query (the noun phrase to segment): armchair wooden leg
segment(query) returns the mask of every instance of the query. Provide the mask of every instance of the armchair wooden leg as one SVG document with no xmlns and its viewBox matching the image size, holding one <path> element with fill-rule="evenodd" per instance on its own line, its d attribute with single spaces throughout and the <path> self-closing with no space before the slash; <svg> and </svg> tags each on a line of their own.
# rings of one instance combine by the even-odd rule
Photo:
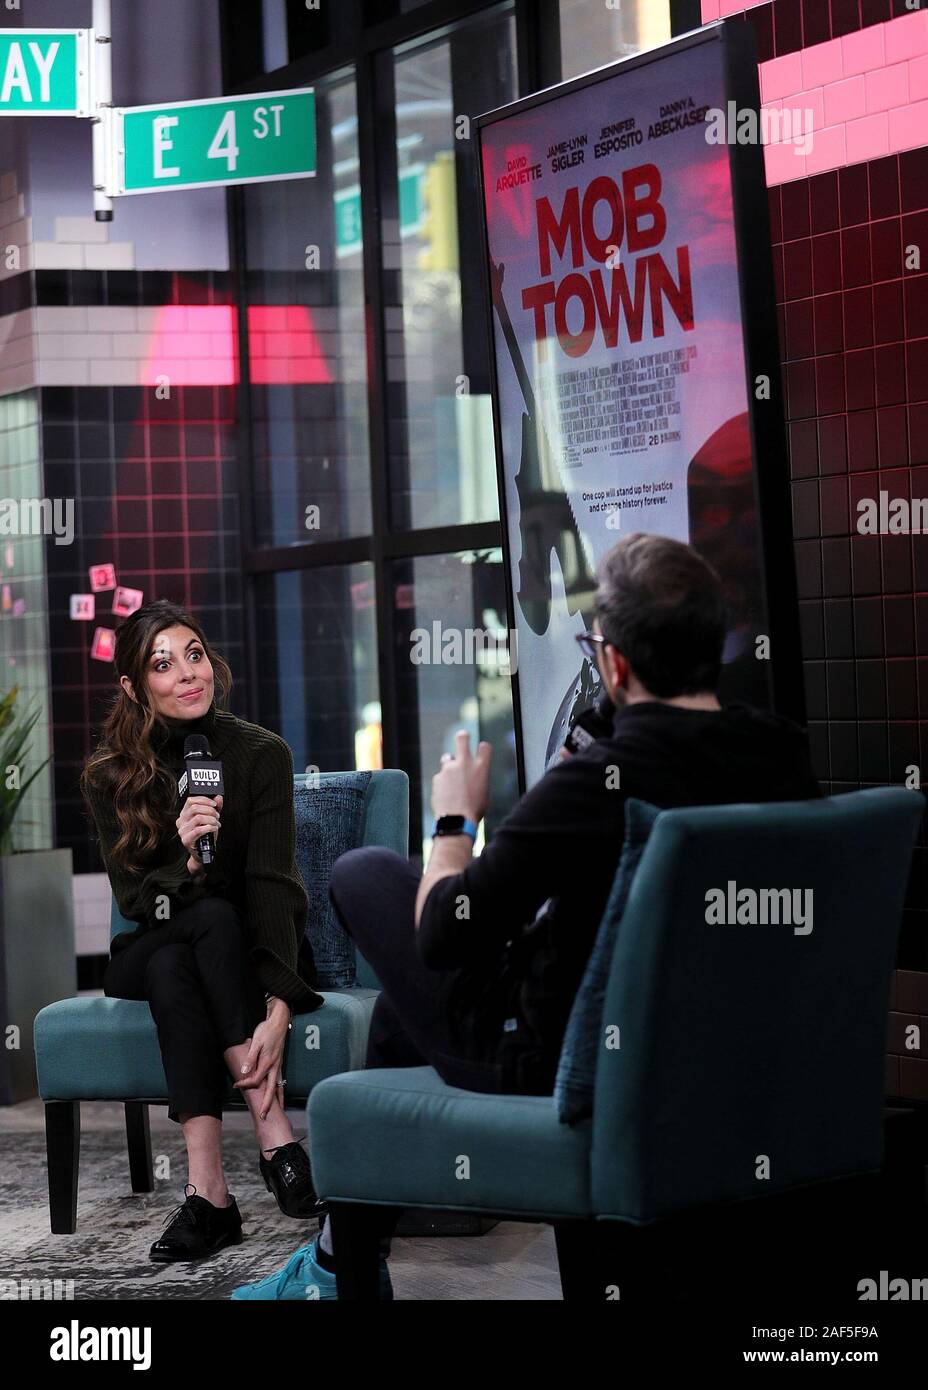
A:
<svg viewBox="0 0 928 1390">
<path fill-rule="evenodd" d="M 47 1163 L 49 1196 L 50 1229 L 53 1234 L 73 1234 L 76 1230 L 80 1137 L 80 1105 L 78 1101 L 47 1102 L 45 1106 Z"/>
<path fill-rule="evenodd" d="M 601 1278 L 601 1244 L 595 1221 L 555 1221 L 554 1228 L 558 1265 L 564 1301 L 591 1303 L 605 1300 L 606 1294 Z"/>
<path fill-rule="evenodd" d="M 131 1186 L 133 1192 L 152 1192 L 154 1187 L 148 1104 L 144 1102 L 125 1102 L 125 1115 Z"/>
<path fill-rule="evenodd" d="M 332 1226 L 332 1239 L 336 1262 L 338 1296 L 340 1301 L 379 1301 L 379 1265 L 381 1237 L 387 1220 L 392 1216 L 391 1209 L 354 1203 L 330 1202 L 329 1210 Z"/>
</svg>

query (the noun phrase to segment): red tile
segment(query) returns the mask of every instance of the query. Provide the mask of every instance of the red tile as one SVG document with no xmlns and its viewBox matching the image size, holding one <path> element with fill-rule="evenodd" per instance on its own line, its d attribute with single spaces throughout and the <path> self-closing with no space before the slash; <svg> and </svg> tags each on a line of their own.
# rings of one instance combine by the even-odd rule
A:
<svg viewBox="0 0 928 1390">
<path fill-rule="evenodd" d="M 783 248 L 784 256 L 784 272 L 786 300 L 807 297 L 812 293 L 811 245 L 809 239 L 794 241 L 786 241 Z"/>
<path fill-rule="evenodd" d="M 774 37 L 774 45 L 776 55 L 793 54 L 802 47 L 804 42 L 802 30 L 802 12 L 800 0 L 778 0 L 773 7 Z"/>
<path fill-rule="evenodd" d="M 791 420 L 814 416 L 816 412 L 815 374 L 811 369 L 811 362 L 803 360 L 795 363 L 786 363 L 786 374 L 788 413 Z"/>
<path fill-rule="evenodd" d="M 838 215 L 838 186 L 837 173 L 833 171 L 817 175 L 809 180 L 811 228 L 813 234 L 819 234 L 837 229 L 839 224 Z"/>
<path fill-rule="evenodd" d="M 841 225 L 846 227 L 869 220 L 868 172 L 865 166 L 853 166 L 839 170 L 839 198 Z"/>
<path fill-rule="evenodd" d="M 783 238 L 785 242 L 809 237 L 811 229 L 810 217 L 809 184 L 807 180 L 803 179 L 784 184 L 781 191 L 783 229 Z"/>
<path fill-rule="evenodd" d="M 928 206 L 928 148 L 905 151 L 898 156 L 901 187 L 901 203 L 903 212 L 911 212 Z"/>
<path fill-rule="evenodd" d="M 819 451 L 819 469 L 822 475 L 843 473 L 847 471 L 848 465 L 846 418 L 844 413 L 820 417 L 818 421 Z"/>
<path fill-rule="evenodd" d="M 806 48 L 826 44 L 832 36 L 829 8 L 828 3 L 817 3 L 817 0 L 805 0 L 802 7 L 803 13 L 803 43 Z"/>
<path fill-rule="evenodd" d="M 909 458 L 912 465 L 928 464 L 928 404 L 910 404 L 907 410 L 909 433 Z M 921 495 L 928 495 L 928 486 L 925 490 Z"/>
<path fill-rule="evenodd" d="M 908 453 L 906 408 L 900 405 L 877 410 L 877 425 L 879 465 L 881 469 L 905 467 L 908 463 Z"/>
<path fill-rule="evenodd" d="M 900 278 L 902 273 L 901 218 L 890 218 L 872 223 L 870 231 L 873 282 Z"/>
<path fill-rule="evenodd" d="M 879 344 L 901 340 L 904 336 L 903 319 L 903 281 L 897 280 L 876 284 L 873 289 L 874 341 Z"/>
<path fill-rule="evenodd" d="M 928 337 L 908 342 L 905 346 L 905 367 L 908 386 L 908 400 L 913 401 L 928 401 Z"/>
<path fill-rule="evenodd" d="M 845 286 L 849 288 L 870 284 L 872 276 L 870 253 L 870 227 L 865 224 L 847 228 L 842 231 L 842 261 Z"/>
<path fill-rule="evenodd" d="M 813 292 L 816 296 L 835 292 L 841 289 L 841 245 L 840 234 L 836 231 L 812 237 L 812 262 Z"/>
<path fill-rule="evenodd" d="M 853 403 L 855 409 L 869 409 L 875 405 L 875 379 L 874 352 L 871 348 L 849 352 L 844 355 L 847 399 Z"/>
<path fill-rule="evenodd" d="M 857 289 L 848 290 L 843 294 L 845 334 L 845 346 L 850 349 L 869 346 L 873 344 L 872 288 L 868 285 Z"/>
<path fill-rule="evenodd" d="M 768 188 L 768 204 L 771 232 L 771 242 L 777 243 L 782 241 L 782 208 L 781 189 L 779 185 Z"/>
<path fill-rule="evenodd" d="M 829 295 L 819 296 L 813 300 L 814 310 L 814 352 L 820 355 L 844 351 L 843 296 L 839 293 Z M 857 345 L 867 345 L 872 342 L 872 333 L 867 343 Z"/>
<path fill-rule="evenodd" d="M 907 338 L 914 338 L 919 334 L 924 333 L 928 318 L 928 274 L 910 275 L 903 281 L 904 295 L 904 313 Z"/>
<path fill-rule="evenodd" d="M 928 1100 L 928 1060 L 899 1057 L 899 1089 L 898 1094 L 901 1098 L 923 1100 Z"/>
<path fill-rule="evenodd" d="M 918 248 L 922 272 L 928 272 L 928 210 L 903 214 L 901 225 L 901 231 L 903 254 L 904 259 L 911 258 L 910 247 Z"/>
<path fill-rule="evenodd" d="M 844 359 L 841 353 L 815 359 L 816 373 L 816 389 L 819 413 L 824 415 L 844 411 L 846 406 L 844 372 Z"/>
<path fill-rule="evenodd" d="M 836 37 L 846 35 L 860 28 L 859 0 L 831 0 L 831 24 L 832 34 Z"/>
<path fill-rule="evenodd" d="M 869 470 L 876 467 L 877 455 L 875 412 L 871 410 L 853 410 L 847 415 L 847 429 L 849 469 L 856 472 Z"/>
<path fill-rule="evenodd" d="M 818 458 L 816 422 L 813 418 L 790 421 L 788 428 L 789 435 L 790 467 L 791 477 L 796 478 L 815 476 L 818 472 Z"/>
<path fill-rule="evenodd" d="M 785 306 L 786 354 L 789 359 L 808 358 L 814 354 L 813 315 L 813 299 L 806 299 L 791 301 Z"/>
<path fill-rule="evenodd" d="M 897 215 L 900 210 L 899 165 L 900 156 L 894 154 L 874 161 L 869 166 L 870 211 L 872 219 L 879 219 Z"/>
<path fill-rule="evenodd" d="M 874 351 L 876 390 L 876 404 L 882 406 L 904 403 L 906 398 L 906 357 L 902 342 L 878 347 Z"/>
</svg>

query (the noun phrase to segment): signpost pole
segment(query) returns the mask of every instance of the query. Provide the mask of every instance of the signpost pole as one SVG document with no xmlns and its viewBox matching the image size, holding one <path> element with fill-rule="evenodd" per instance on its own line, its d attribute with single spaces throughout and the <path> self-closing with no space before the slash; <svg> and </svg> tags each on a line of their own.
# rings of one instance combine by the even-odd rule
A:
<svg viewBox="0 0 928 1390">
<path fill-rule="evenodd" d="M 108 178 L 109 140 L 112 132 L 108 113 L 112 103 L 112 67 L 111 0 L 93 0 L 92 93 L 94 112 L 92 119 L 94 216 L 98 222 L 113 221 L 113 201 L 104 191 Z"/>
</svg>

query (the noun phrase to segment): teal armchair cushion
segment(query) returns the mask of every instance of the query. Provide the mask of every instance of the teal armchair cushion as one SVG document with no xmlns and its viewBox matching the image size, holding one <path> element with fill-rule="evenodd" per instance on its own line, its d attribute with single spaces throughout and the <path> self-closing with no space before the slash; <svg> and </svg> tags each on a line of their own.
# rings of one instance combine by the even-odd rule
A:
<svg viewBox="0 0 928 1390">
<path fill-rule="evenodd" d="M 554 1096 L 560 1120 L 571 1125 L 592 1114 L 596 1067 L 599 1050 L 604 1044 L 603 1005 L 614 953 L 616 938 L 634 877 L 659 810 L 650 803 L 629 797 L 625 805 L 625 837 L 616 876 L 586 969 L 569 1016 L 555 1081 Z"/>
<path fill-rule="evenodd" d="M 355 955 L 353 946 L 335 914 L 328 892 L 333 864 L 341 854 L 360 845 L 365 809 L 365 797 L 372 773 L 363 771 L 333 775 L 317 774 L 309 779 L 294 777 L 297 867 L 306 889 L 309 906 L 306 931 L 312 949 L 318 989 L 351 987 L 356 981 Z"/>
</svg>

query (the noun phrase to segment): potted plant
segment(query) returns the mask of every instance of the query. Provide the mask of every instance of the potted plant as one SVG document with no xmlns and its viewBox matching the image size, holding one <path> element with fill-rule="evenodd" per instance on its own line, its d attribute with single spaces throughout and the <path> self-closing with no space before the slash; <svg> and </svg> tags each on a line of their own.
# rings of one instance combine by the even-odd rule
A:
<svg viewBox="0 0 928 1390">
<path fill-rule="evenodd" d="M 26 775 L 30 736 L 41 713 L 23 714 L 15 708 L 19 689 L 15 685 L 0 701 L 0 1104 L 12 1104 L 37 1095 L 33 1041 L 33 1024 L 36 1013 L 47 1004 L 76 993 L 76 979 L 71 848 L 16 850 L 13 845 L 13 829 L 25 793 L 50 760 L 46 759 Z"/>
</svg>

